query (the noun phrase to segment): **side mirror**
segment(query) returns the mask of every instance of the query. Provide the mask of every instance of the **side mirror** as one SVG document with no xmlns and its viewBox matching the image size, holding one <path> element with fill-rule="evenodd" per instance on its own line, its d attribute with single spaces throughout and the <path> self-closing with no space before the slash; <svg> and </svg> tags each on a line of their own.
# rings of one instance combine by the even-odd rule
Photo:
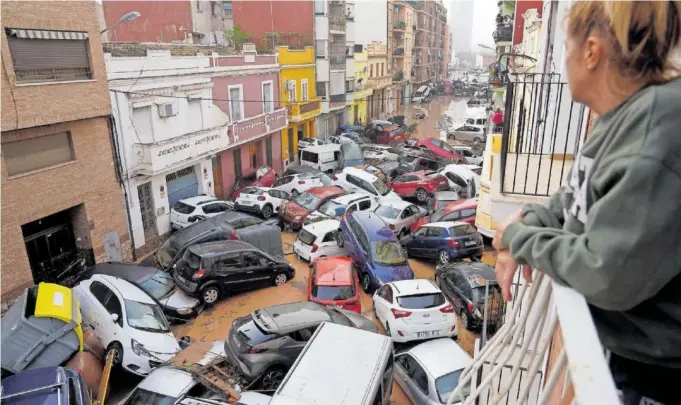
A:
<svg viewBox="0 0 681 405">
<path fill-rule="evenodd" d="M 346 209 L 342 207 L 336 207 L 335 212 L 336 216 L 338 216 L 339 217 L 344 215 L 346 211 Z"/>
<path fill-rule="evenodd" d="M 119 318 L 118 314 L 112 313 L 111 314 L 110 313 L 111 317 L 111 318 L 114 323 L 117 323 L 119 319 Z"/>
</svg>

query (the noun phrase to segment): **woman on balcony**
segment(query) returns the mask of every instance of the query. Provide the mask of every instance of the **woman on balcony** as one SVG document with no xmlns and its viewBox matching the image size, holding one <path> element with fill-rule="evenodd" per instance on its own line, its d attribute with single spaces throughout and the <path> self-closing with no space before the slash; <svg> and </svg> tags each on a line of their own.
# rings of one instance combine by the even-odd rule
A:
<svg viewBox="0 0 681 405">
<path fill-rule="evenodd" d="M 675 59 L 681 40 L 681 1 L 578 1 L 573 5 L 568 16 L 566 69 L 572 98 L 588 106 L 599 117 L 576 159 L 567 183 L 543 205 L 530 205 L 498 226 L 493 244 L 499 252 L 496 266 L 497 276 L 507 300 L 511 299 L 511 281 L 520 264 L 527 279 L 530 275 L 530 267 L 546 273 L 556 282 L 570 286 L 586 298 L 602 344 L 611 352 L 610 365 L 612 375 L 626 405 L 681 403 L 677 384 L 681 379 L 681 86 Z"/>
</svg>

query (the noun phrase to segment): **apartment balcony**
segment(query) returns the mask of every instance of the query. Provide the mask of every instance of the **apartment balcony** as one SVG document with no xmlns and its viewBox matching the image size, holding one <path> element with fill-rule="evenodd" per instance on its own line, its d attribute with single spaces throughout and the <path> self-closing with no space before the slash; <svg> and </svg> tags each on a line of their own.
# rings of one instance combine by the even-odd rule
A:
<svg viewBox="0 0 681 405">
<path fill-rule="evenodd" d="M 369 83 L 365 83 L 361 84 L 356 84 L 354 88 L 353 96 L 353 100 L 362 99 L 367 97 L 371 95 L 373 91 Z"/>
<path fill-rule="evenodd" d="M 332 55 L 329 57 L 329 61 L 330 69 L 333 70 L 345 70 L 346 68 L 346 61 L 347 57 L 344 55 Z"/>
<path fill-rule="evenodd" d="M 497 29 L 492 35 L 495 42 L 496 43 L 504 42 L 508 42 L 512 41 L 513 31 L 513 26 L 497 25 Z"/>
<path fill-rule="evenodd" d="M 567 287 L 557 284 L 539 271 L 534 271 L 532 284 L 527 284 L 517 275 L 511 309 L 507 305 L 504 324 L 489 341 L 477 340 L 473 363 L 462 372 L 459 383 L 448 398 L 448 405 L 459 401 L 462 405 L 521 404 L 554 405 L 565 404 L 592 405 L 615 405 L 621 403 L 616 389 L 586 301 L 582 295 Z"/>
<path fill-rule="evenodd" d="M 293 103 L 289 103 L 286 107 L 288 115 L 288 120 L 291 122 L 297 122 L 305 120 L 316 116 L 321 113 L 321 97 L 316 97 L 311 100 L 302 101 Z"/>
<path fill-rule="evenodd" d="M 329 109 L 332 110 L 344 107 L 346 103 L 346 95 L 344 92 L 343 94 L 333 95 L 331 95 L 328 101 L 329 105 Z"/>
<path fill-rule="evenodd" d="M 373 88 L 374 89 L 382 89 L 388 87 L 392 82 L 392 75 L 384 75 L 384 76 L 369 78 L 369 86 Z"/>
<path fill-rule="evenodd" d="M 346 27 L 347 21 L 346 17 L 329 17 L 329 29 L 332 34 L 337 34 L 342 33 L 343 35 L 346 31 Z"/>
<path fill-rule="evenodd" d="M 401 21 L 397 20 L 399 21 L 393 21 L 392 25 L 392 29 L 395 31 L 397 31 L 401 32 L 405 31 L 407 26 L 405 21 Z"/>
<path fill-rule="evenodd" d="M 392 79 L 393 82 L 400 82 L 404 80 L 404 72 L 400 71 L 394 73 Z"/>
<path fill-rule="evenodd" d="M 393 49 L 393 56 L 399 58 L 404 58 L 405 54 L 405 50 L 403 47 L 400 47 Z"/>
</svg>

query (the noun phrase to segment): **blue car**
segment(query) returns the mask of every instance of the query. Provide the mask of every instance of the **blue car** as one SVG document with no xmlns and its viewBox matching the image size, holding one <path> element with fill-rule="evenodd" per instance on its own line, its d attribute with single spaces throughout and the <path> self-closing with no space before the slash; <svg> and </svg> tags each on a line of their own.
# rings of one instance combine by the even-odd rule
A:
<svg viewBox="0 0 681 405">
<path fill-rule="evenodd" d="M 50 367 L 29 370 L 10 376 L 2 380 L 2 397 L 0 401 L 3 405 L 60 405 L 64 404 L 85 405 L 90 405 L 91 402 L 85 382 L 80 373 L 70 368 L 58 367 Z"/>
<path fill-rule="evenodd" d="M 476 231 L 475 227 L 467 223 L 461 222 L 447 221 L 449 222 L 437 222 L 424 224 L 410 235 L 401 241 L 402 245 L 407 251 L 410 257 L 416 257 L 436 259 L 442 264 L 450 263 L 450 260 L 470 257 L 481 258 L 483 253 L 484 248 L 482 236 Z"/>
<path fill-rule="evenodd" d="M 360 134 L 364 132 L 364 128 L 362 126 L 356 125 L 340 125 L 337 129 L 335 135 L 337 136 L 343 133 L 351 132 L 355 132 Z"/>
<path fill-rule="evenodd" d="M 368 293 L 388 282 L 400 280 L 414 279 L 414 274 L 407 261 L 407 255 L 392 231 L 388 226 L 378 215 L 365 211 L 354 211 L 344 216 L 340 223 L 340 229 L 336 236 L 338 247 L 345 247 L 356 266 L 359 272 L 361 288 Z"/>
</svg>

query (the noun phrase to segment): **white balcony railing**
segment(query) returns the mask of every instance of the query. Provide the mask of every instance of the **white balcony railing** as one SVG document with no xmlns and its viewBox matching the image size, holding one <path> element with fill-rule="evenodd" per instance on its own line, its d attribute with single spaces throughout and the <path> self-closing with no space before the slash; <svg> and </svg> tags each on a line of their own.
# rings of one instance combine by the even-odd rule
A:
<svg viewBox="0 0 681 405">
<path fill-rule="evenodd" d="M 460 379 L 459 384 L 449 397 L 447 404 L 460 403 L 464 405 L 526 404 L 549 405 L 618 405 L 620 401 L 613 381 L 585 299 L 573 290 L 555 283 L 541 273 L 534 271 L 534 283 L 521 285 L 514 299 L 514 305 L 503 326 L 476 355 L 472 365 L 465 370 Z"/>
</svg>

